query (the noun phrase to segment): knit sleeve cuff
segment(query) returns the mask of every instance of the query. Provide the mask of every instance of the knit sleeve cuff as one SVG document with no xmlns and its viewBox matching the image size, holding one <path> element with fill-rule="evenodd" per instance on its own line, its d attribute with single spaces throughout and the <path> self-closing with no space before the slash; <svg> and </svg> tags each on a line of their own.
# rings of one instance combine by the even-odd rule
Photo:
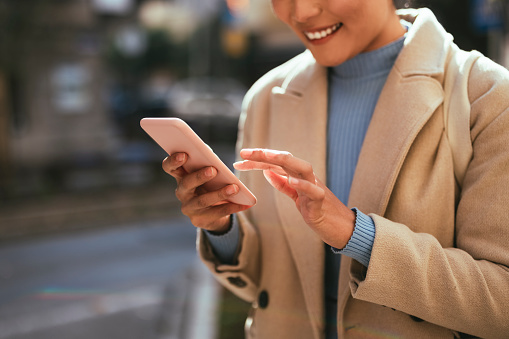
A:
<svg viewBox="0 0 509 339">
<path fill-rule="evenodd" d="M 231 217 L 231 227 L 226 233 L 219 235 L 214 234 L 208 231 L 204 231 L 204 235 L 205 234 L 211 246 L 213 251 L 218 259 L 223 263 L 228 264 L 233 264 L 235 260 L 235 256 L 239 243 L 239 227 L 238 220 L 234 214 Z"/>
<path fill-rule="evenodd" d="M 337 254 L 342 254 L 350 257 L 356 260 L 365 266 L 368 267 L 370 261 L 371 253 L 375 237 L 375 225 L 373 220 L 369 217 L 355 208 L 351 209 L 356 213 L 356 218 L 354 231 L 348 243 L 343 249 L 339 250 L 331 247 L 332 251 Z"/>
</svg>

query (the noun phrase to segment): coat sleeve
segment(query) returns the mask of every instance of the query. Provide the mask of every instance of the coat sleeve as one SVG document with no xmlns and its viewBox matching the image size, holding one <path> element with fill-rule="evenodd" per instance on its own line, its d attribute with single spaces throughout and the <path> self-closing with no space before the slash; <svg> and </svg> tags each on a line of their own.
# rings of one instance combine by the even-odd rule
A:
<svg viewBox="0 0 509 339">
<path fill-rule="evenodd" d="M 482 337 L 497 338 L 507 337 L 509 330 L 509 163 L 509 71 L 482 57 L 475 64 L 470 74 L 468 95 L 471 103 L 471 134 L 473 146 L 473 156 L 466 173 L 456 215 L 455 228 L 455 247 L 444 248 L 433 235 L 412 232 L 406 225 L 396 223 L 376 215 L 371 215 L 376 224 L 376 236 L 368 270 L 353 261 L 350 271 L 350 287 L 354 298 L 390 307 L 438 325 L 457 331 Z"/>
</svg>

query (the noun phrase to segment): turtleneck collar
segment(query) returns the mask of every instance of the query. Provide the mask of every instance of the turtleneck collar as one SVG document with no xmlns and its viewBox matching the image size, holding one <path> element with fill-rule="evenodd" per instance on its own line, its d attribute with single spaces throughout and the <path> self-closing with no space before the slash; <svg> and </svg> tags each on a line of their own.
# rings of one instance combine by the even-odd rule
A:
<svg viewBox="0 0 509 339">
<path fill-rule="evenodd" d="M 392 67 L 404 44 L 405 35 L 397 40 L 376 50 L 359 54 L 352 58 L 337 66 L 330 68 L 330 72 L 331 76 L 341 78 L 363 78 L 368 77 L 382 73 L 387 73 Z"/>
</svg>

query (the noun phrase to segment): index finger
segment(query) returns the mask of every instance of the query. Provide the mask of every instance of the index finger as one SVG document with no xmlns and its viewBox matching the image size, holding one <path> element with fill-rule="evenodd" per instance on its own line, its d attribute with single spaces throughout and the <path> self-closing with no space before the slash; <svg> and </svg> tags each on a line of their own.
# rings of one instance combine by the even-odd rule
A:
<svg viewBox="0 0 509 339">
<path fill-rule="evenodd" d="M 258 162 L 265 163 L 278 166 L 282 168 L 291 176 L 310 181 L 315 183 L 315 176 L 311 164 L 304 160 L 294 156 L 290 152 L 267 149 L 243 149 L 239 152 L 243 159 Z"/>
</svg>

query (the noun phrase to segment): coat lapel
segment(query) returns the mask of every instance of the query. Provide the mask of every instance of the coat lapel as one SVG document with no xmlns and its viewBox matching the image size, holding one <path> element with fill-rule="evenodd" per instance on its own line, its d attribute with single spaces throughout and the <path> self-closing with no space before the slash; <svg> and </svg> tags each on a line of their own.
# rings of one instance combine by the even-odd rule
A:
<svg viewBox="0 0 509 339">
<path fill-rule="evenodd" d="M 357 207 L 365 213 L 375 213 L 383 216 L 403 162 L 418 133 L 443 101 L 443 79 L 445 63 L 448 56 L 444 51 L 444 46 L 450 44 L 452 39 L 436 21 L 431 11 L 426 9 L 399 11 L 401 18 L 413 23 L 405 40 L 405 45 L 388 77 L 380 96 L 364 140 L 350 191 L 349 206 Z"/>
<path fill-rule="evenodd" d="M 312 56 L 309 52 L 305 52 L 297 70 L 291 73 L 281 87 L 273 87 L 271 99 L 270 139 L 270 147 L 275 149 L 289 151 L 294 155 L 311 163 L 316 175 L 325 182 L 326 170 L 325 163 L 326 159 L 327 91 L 327 82 L 326 69 L 317 65 Z M 282 193 L 275 191 L 279 216 L 301 281 L 307 307 L 317 337 L 323 326 L 323 309 L 324 247 L 323 242 L 304 222 L 293 201 Z M 292 77 L 297 74 L 297 78 Z"/>
<path fill-rule="evenodd" d="M 362 147 L 352 184 L 349 200 L 349 206 L 356 206 L 365 213 L 384 215 L 398 175 L 410 148 L 418 134 L 443 101 L 444 97 L 442 84 L 447 56 L 448 45 L 452 43 L 452 37 L 438 24 L 431 11 L 424 9 L 399 11 L 400 16 L 405 20 L 413 23 L 405 40 L 405 45 L 389 75 L 376 107 Z M 362 265 L 347 257 L 343 257 L 341 263 L 338 312 L 338 321 L 342 324 L 345 306 L 350 295 L 349 283 L 351 271 L 362 271 Z"/>
<path fill-rule="evenodd" d="M 352 184 L 349 200 L 349 206 L 357 207 L 365 213 L 373 213 L 384 215 L 394 185 L 404 160 L 416 136 L 443 100 L 443 89 L 438 81 L 428 77 L 419 77 L 403 78 L 397 70 L 393 69 L 381 94 L 368 129 L 360 155 Z M 398 98 L 398 106 L 393 105 L 394 98 Z"/>
</svg>

